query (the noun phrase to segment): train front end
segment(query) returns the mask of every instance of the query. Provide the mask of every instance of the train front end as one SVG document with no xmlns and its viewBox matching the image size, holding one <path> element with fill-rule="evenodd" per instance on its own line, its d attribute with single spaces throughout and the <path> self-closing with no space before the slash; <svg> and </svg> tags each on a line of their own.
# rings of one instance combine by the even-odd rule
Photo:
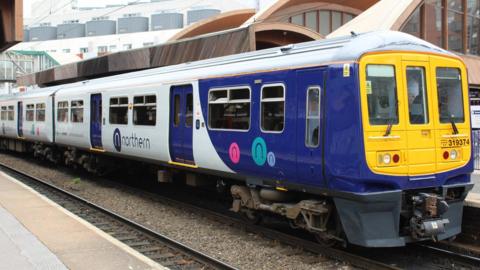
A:
<svg viewBox="0 0 480 270">
<path fill-rule="evenodd" d="M 464 199 L 471 188 L 470 175 L 473 169 L 471 159 L 471 133 L 467 76 L 467 71 L 463 62 L 454 56 L 431 53 L 417 53 L 416 52 L 378 52 L 365 54 L 359 62 L 360 95 L 366 165 L 362 173 L 365 179 L 371 182 L 394 188 L 393 192 L 373 192 L 361 199 L 353 200 L 336 199 L 336 204 L 350 242 L 366 246 L 398 246 L 406 243 L 430 239 L 441 240 L 453 237 L 461 232 L 461 224 Z M 353 215 L 358 217 L 358 222 L 348 222 Z"/>
</svg>

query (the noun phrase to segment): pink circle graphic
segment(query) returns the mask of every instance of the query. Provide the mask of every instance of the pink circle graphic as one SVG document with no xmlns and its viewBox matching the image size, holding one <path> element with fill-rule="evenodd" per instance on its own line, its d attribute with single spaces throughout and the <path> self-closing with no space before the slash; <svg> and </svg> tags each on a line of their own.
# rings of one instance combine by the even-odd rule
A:
<svg viewBox="0 0 480 270">
<path fill-rule="evenodd" d="M 240 160 L 240 150 L 238 144 L 234 142 L 234 143 L 231 144 L 229 150 L 229 155 L 231 160 L 234 164 L 238 164 Z"/>
</svg>

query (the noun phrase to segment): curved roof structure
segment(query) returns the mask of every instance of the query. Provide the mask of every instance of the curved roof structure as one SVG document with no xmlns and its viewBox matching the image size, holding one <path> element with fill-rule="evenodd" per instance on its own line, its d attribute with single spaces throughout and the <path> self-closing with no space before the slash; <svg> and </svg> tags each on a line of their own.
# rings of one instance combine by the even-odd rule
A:
<svg viewBox="0 0 480 270">
<path fill-rule="evenodd" d="M 290 14 L 296 11 L 307 10 L 316 7 L 326 9 L 347 11 L 354 14 L 358 14 L 367 9 L 379 0 L 364 0 L 360 1 L 356 0 L 343 0 L 345 1 L 331 0 L 279 0 L 274 2 L 269 6 L 260 11 L 253 17 L 248 20 L 244 25 L 251 24 L 257 22 L 270 21 L 274 20 L 279 21 L 285 18 L 284 14 L 288 13 Z"/>
<path fill-rule="evenodd" d="M 419 0 L 383 0 L 378 2 L 367 10 L 362 13 L 349 22 L 339 28 L 327 36 L 327 38 L 343 36 L 348 34 L 352 31 L 359 33 L 380 30 L 399 30 L 411 14 L 423 1 Z"/>
<path fill-rule="evenodd" d="M 324 37 L 318 33 L 307 28 L 288 23 L 257 23 L 252 25 L 255 34 L 256 50 L 286 45 L 315 40 L 323 39 Z"/>
<path fill-rule="evenodd" d="M 206 34 L 208 33 L 217 32 L 239 27 L 248 19 L 255 15 L 255 9 L 244 9 L 242 10 L 236 10 L 219 14 L 208 19 L 197 22 L 188 27 L 174 35 L 169 41 L 174 41 L 178 40 Z"/>
</svg>

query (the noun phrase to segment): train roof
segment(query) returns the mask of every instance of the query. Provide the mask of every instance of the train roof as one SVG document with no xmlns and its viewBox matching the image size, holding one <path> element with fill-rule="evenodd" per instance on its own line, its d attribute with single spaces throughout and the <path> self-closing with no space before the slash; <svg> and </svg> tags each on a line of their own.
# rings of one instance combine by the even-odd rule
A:
<svg viewBox="0 0 480 270">
<path fill-rule="evenodd" d="M 140 83 L 139 78 L 143 78 L 141 83 L 146 84 L 150 80 L 179 81 L 185 81 L 212 76 L 225 76 L 255 71 L 286 69 L 298 66 L 318 66 L 330 63 L 358 61 L 365 53 L 385 51 L 410 51 L 443 54 L 456 57 L 454 54 L 416 37 L 405 33 L 393 31 L 375 31 L 356 35 L 354 32 L 349 36 L 302 43 L 228 56 L 198 61 L 134 72 L 51 87 L 43 88 L 43 91 L 35 90 L 21 96 L 29 97 L 35 93 L 42 95 L 48 95 L 58 91 L 72 90 L 73 91 L 93 89 L 100 90 L 108 85 L 124 86 L 126 81 L 130 81 L 130 84 Z"/>
</svg>

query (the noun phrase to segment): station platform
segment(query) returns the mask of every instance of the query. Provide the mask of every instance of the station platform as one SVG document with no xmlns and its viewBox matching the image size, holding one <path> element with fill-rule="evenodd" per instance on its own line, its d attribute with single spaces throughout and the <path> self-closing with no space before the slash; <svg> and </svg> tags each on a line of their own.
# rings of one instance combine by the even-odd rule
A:
<svg viewBox="0 0 480 270">
<path fill-rule="evenodd" d="M 7 269 L 127 269 L 167 269 L 139 253 L 49 200 L 32 189 L 0 171 L 0 270 Z"/>
<path fill-rule="evenodd" d="M 465 201 L 465 206 L 475 207 L 476 208 L 480 208 L 480 171 L 476 170 L 475 170 L 471 177 L 471 180 L 474 185 L 473 189 L 470 191 Z"/>
</svg>

